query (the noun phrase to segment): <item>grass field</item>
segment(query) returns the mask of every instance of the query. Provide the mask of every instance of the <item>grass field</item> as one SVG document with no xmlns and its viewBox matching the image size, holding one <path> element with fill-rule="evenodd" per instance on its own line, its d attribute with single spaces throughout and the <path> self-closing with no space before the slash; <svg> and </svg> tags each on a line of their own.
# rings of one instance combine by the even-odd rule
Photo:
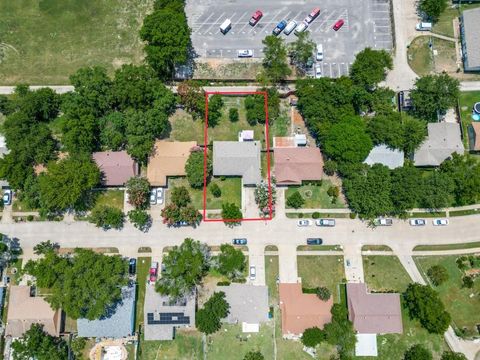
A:
<svg viewBox="0 0 480 360">
<path fill-rule="evenodd" d="M 421 76 L 429 74 L 433 71 L 433 57 L 431 51 L 428 46 L 429 37 L 421 36 L 414 39 L 411 43 L 409 48 L 407 52 L 408 56 L 408 62 L 413 71 L 417 74 Z"/>
<path fill-rule="evenodd" d="M 38 84 L 69 84 L 68 77 L 80 67 L 98 65 L 104 66 L 111 72 L 124 63 L 140 63 L 143 59 L 143 45 L 138 34 L 144 17 L 151 9 L 154 0 L 68 0 L 24 0 L 22 1 L 0 1 L 0 8 L 0 33 L 2 37 L 0 41 L 0 76 L 3 85 L 23 83 Z"/>
<path fill-rule="evenodd" d="M 104 205 L 114 207 L 123 210 L 124 204 L 124 191 L 120 190 L 107 190 L 103 191 L 95 191 L 96 196 L 95 203 L 94 207 L 96 207 Z"/>
<path fill-rule="evenodd" d="M 146 341 L 142 340 L 140 343 L 140 354 L 138 360 L 187 360 L 195 360 L 203 358 L 203 353 L 201 335 L 199 332 L 193 331 L 185 331 L 181 329 L 176 331 L 175 339 L 171 341 Z"/>
<path fill-rule="evenodd" d="M 396 292 L 404 292 L 411 280 L 408 274 L 405 270 L 396 256 L 387 256 L 382 255 L 378 256 L 363 256 L 364 277 L 370 291 L 371 290 L 386 292 L 392 290 Z"/>
<path fill-rule="evenodd" d="M 278 296 L 279 298 L 277 279 L 279 275 L 279 256 L 265 256 L 265 269 L 266 285 L 268 286 L 269 296 L 269 300 L 270 304 L 278 304 Z"/>
<path fill-rule="evenodd" d="M 327 193 L 329 187 L 333 184 L 328 180 L 323 180 L 321 186 L 315 185 L 289 186 L 285 194 L 286 199 L 296 191 L 299 191 L 303 198 L 304 198 L 305 202 L 302 208 L 309 209 L 316 209 L 345 208 L 346 206 L 340 197 L 337 200 L 335 204 L 332 204 L 331 197 Z M 287 209 L 289 207 L 286 205 Z"/>
<path fill-rule="evenodd" d="M 461 92 L 459 98 L 459 104 L 462 127 L 464 134 L 469 134 L 469 130 L 468 128 L 472 121 L 472 108 L 474 104 L 480 100 L 480 91 L 471 91 L 467 92 Z M 469 136 L 464 136 L 464 146 L 468 150 Z"/>
<path fill-rule="evenodd" d="M 137 294 L 136 304 L 135 329 L 138 329 L 139 324 L 143 324 L 144 316 L 144 303 L 146 287 L 146 283 L 151 263 L 151 257 L 139 257 L 137 260 L 137 289 L 136 296 Z"/>
<path fill-rule="evenodd" d="M 413 251 L 435 251 L 448 250 L 465 249 L 469 249 L 473 248 L 480 247 L 480 242 L 470 242 L 472 243 L 454 244 L 432 245 L 418 245 L 414 247 Z"/>
<path fill-rule="evenodd" d="M 365 245 L 360 249 L 363 251 L 392 251 L 392 250 L 389 246 L 383 245 Z"/>
<path fill-rule="evenodd" d="M 326 286 L 332 294 L 335 302 L 339 302 L 338 288 L 338 284 L 343 282 L 345 275 L 343 261 L 343 256 L 297 256 L 297 261 L 298 275 L 302 280 L 302 286 L 305 288 L 314 288 L 322 286 Z"/>
<path fill-rule="evenodd" d="M 451 316 L 453 321 L 457 327 L 461 329 L 465 327 L 468 331 L 479 335 L 475 329 L 476 325 L 480 323 L 480 314 L 478 310 L 480 306 L 480 299 L 479 295 L 480 289 L 480 282 L 477 278 L 473 289 L 462 288 L 462 280 L 463 274 L 458 268 L 455 261 L 459 256 L 439 256 L 415 257 L 414 259 L 426 279 L 426 271 L 433 265 L 442 265 L 447 269 L 449 276 L 449 280 L 435 288 L 439 293 L 442 300 Z"/>
<path fill-rule="evenodd" d="M 219 178 L 212 178 L 212 179 L 207 187 L 207 209 L 222 209 L 222 203 L 229 202 L 241 206 L 241 178 L 227 178 L 223 181 Z M 169 191 L 166 192 L 166 204 L 170 203 L 170 190 L 174 187 L 185 186 L 189 191 L 193 206 L 197 209 L 202 210 L 203 208 L 203 189 L 195 189 L 191 188 L 186 178 L 171 178 L 169 181 Z M 220 188 L 222 193 L 220 197 L 216 198 L 212 195 L 209 189 L 215 182 Z"/>
</svg>

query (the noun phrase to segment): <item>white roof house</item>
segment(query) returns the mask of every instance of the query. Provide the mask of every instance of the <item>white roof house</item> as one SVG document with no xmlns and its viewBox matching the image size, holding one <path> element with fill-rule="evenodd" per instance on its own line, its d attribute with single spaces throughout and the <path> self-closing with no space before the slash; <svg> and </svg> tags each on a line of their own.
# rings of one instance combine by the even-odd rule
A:
<svg viewBox="0 0 480 360">
<path fill-rule="evenodd" d="M 391 169 L 402 167 L 404 163 L 404 152 L 400 150 L 396 149 L 390 149 L 386 144 L 382 144 L 374 147 L 369 154 L 365 160 L 364 163 L 369 165 L 380 164 L 384 165 Z"/>
</svg>

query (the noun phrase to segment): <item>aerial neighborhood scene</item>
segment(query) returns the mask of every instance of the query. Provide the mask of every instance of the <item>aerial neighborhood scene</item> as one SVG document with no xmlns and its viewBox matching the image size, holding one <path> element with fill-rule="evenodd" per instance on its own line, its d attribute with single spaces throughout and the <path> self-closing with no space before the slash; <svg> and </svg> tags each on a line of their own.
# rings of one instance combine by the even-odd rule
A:
<svg viewBox="0 0 480 360">
<path fill-rule="evenodd" d="M 480 360 L 480 0 L 321 0 L 0 0 L 0 360 Z"/>
</svg>

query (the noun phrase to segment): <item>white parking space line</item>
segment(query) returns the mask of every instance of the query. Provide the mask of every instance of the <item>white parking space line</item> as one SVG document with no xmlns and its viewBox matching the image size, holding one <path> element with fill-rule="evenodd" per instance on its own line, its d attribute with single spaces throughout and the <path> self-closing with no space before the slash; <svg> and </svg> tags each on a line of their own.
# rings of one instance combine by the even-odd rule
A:
<svg viewBox="0 0 480 360">
<path fill-rule="evenodd" d="M 205 34 L 209 32 L 212 27 L 216 24 L 217 24 L 221 25 L 223 21 L 221 19 L 224 17 L 225 13 L 224 11 L 217 19 L 214 23 L 213 23 L 204 31 L 202 32 Z"/>
<path fill-rule="evenodd" d="M 213 13 L 211 14 L 205 19 L 206 20 L 200 23 L 194 23 L 192 27 L 193 32 L 194 32 L 198 31 L 201 27 L 208 23 L 208 20 L 215 14 Z M 194 28 L 196 27 L 196 28 L 194 31 L 193 28 Z"/>
</svg>

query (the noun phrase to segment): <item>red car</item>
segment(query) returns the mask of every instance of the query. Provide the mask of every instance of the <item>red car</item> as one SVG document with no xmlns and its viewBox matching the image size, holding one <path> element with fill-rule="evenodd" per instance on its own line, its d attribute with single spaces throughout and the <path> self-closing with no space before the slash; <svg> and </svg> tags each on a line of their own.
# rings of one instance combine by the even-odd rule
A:
<svg viewBox="0 0 480 360">
<path fill-rule="evenodd" d="M 255 26 L 261 18 L 263 15 L 262 11 L 258 10 L 252 15 L 252 16 L 249 22 L 249 23 L 251 26 Z"/>
<path fill-rule="evenodd" d="M 308 24 L 310 24 L 320 13 L 320 8 L 314 8 L 310 14 L 306 17 L 304 21 Z"/>
<path fill-rule="evenodd" d="M 339 20 L 334 24 L 333 29 L 333 30 L 337 31 L 344 25 L 344 21 L 345 20 L 341 19 Z"/>
<path fill-rule="evenodd" d="M 151 283 L 155 283 L 157 279 L 158 267 L 158 262 L 152 262 L 151 266 L 149 270 L 149 282 Z"/>
</svg>

